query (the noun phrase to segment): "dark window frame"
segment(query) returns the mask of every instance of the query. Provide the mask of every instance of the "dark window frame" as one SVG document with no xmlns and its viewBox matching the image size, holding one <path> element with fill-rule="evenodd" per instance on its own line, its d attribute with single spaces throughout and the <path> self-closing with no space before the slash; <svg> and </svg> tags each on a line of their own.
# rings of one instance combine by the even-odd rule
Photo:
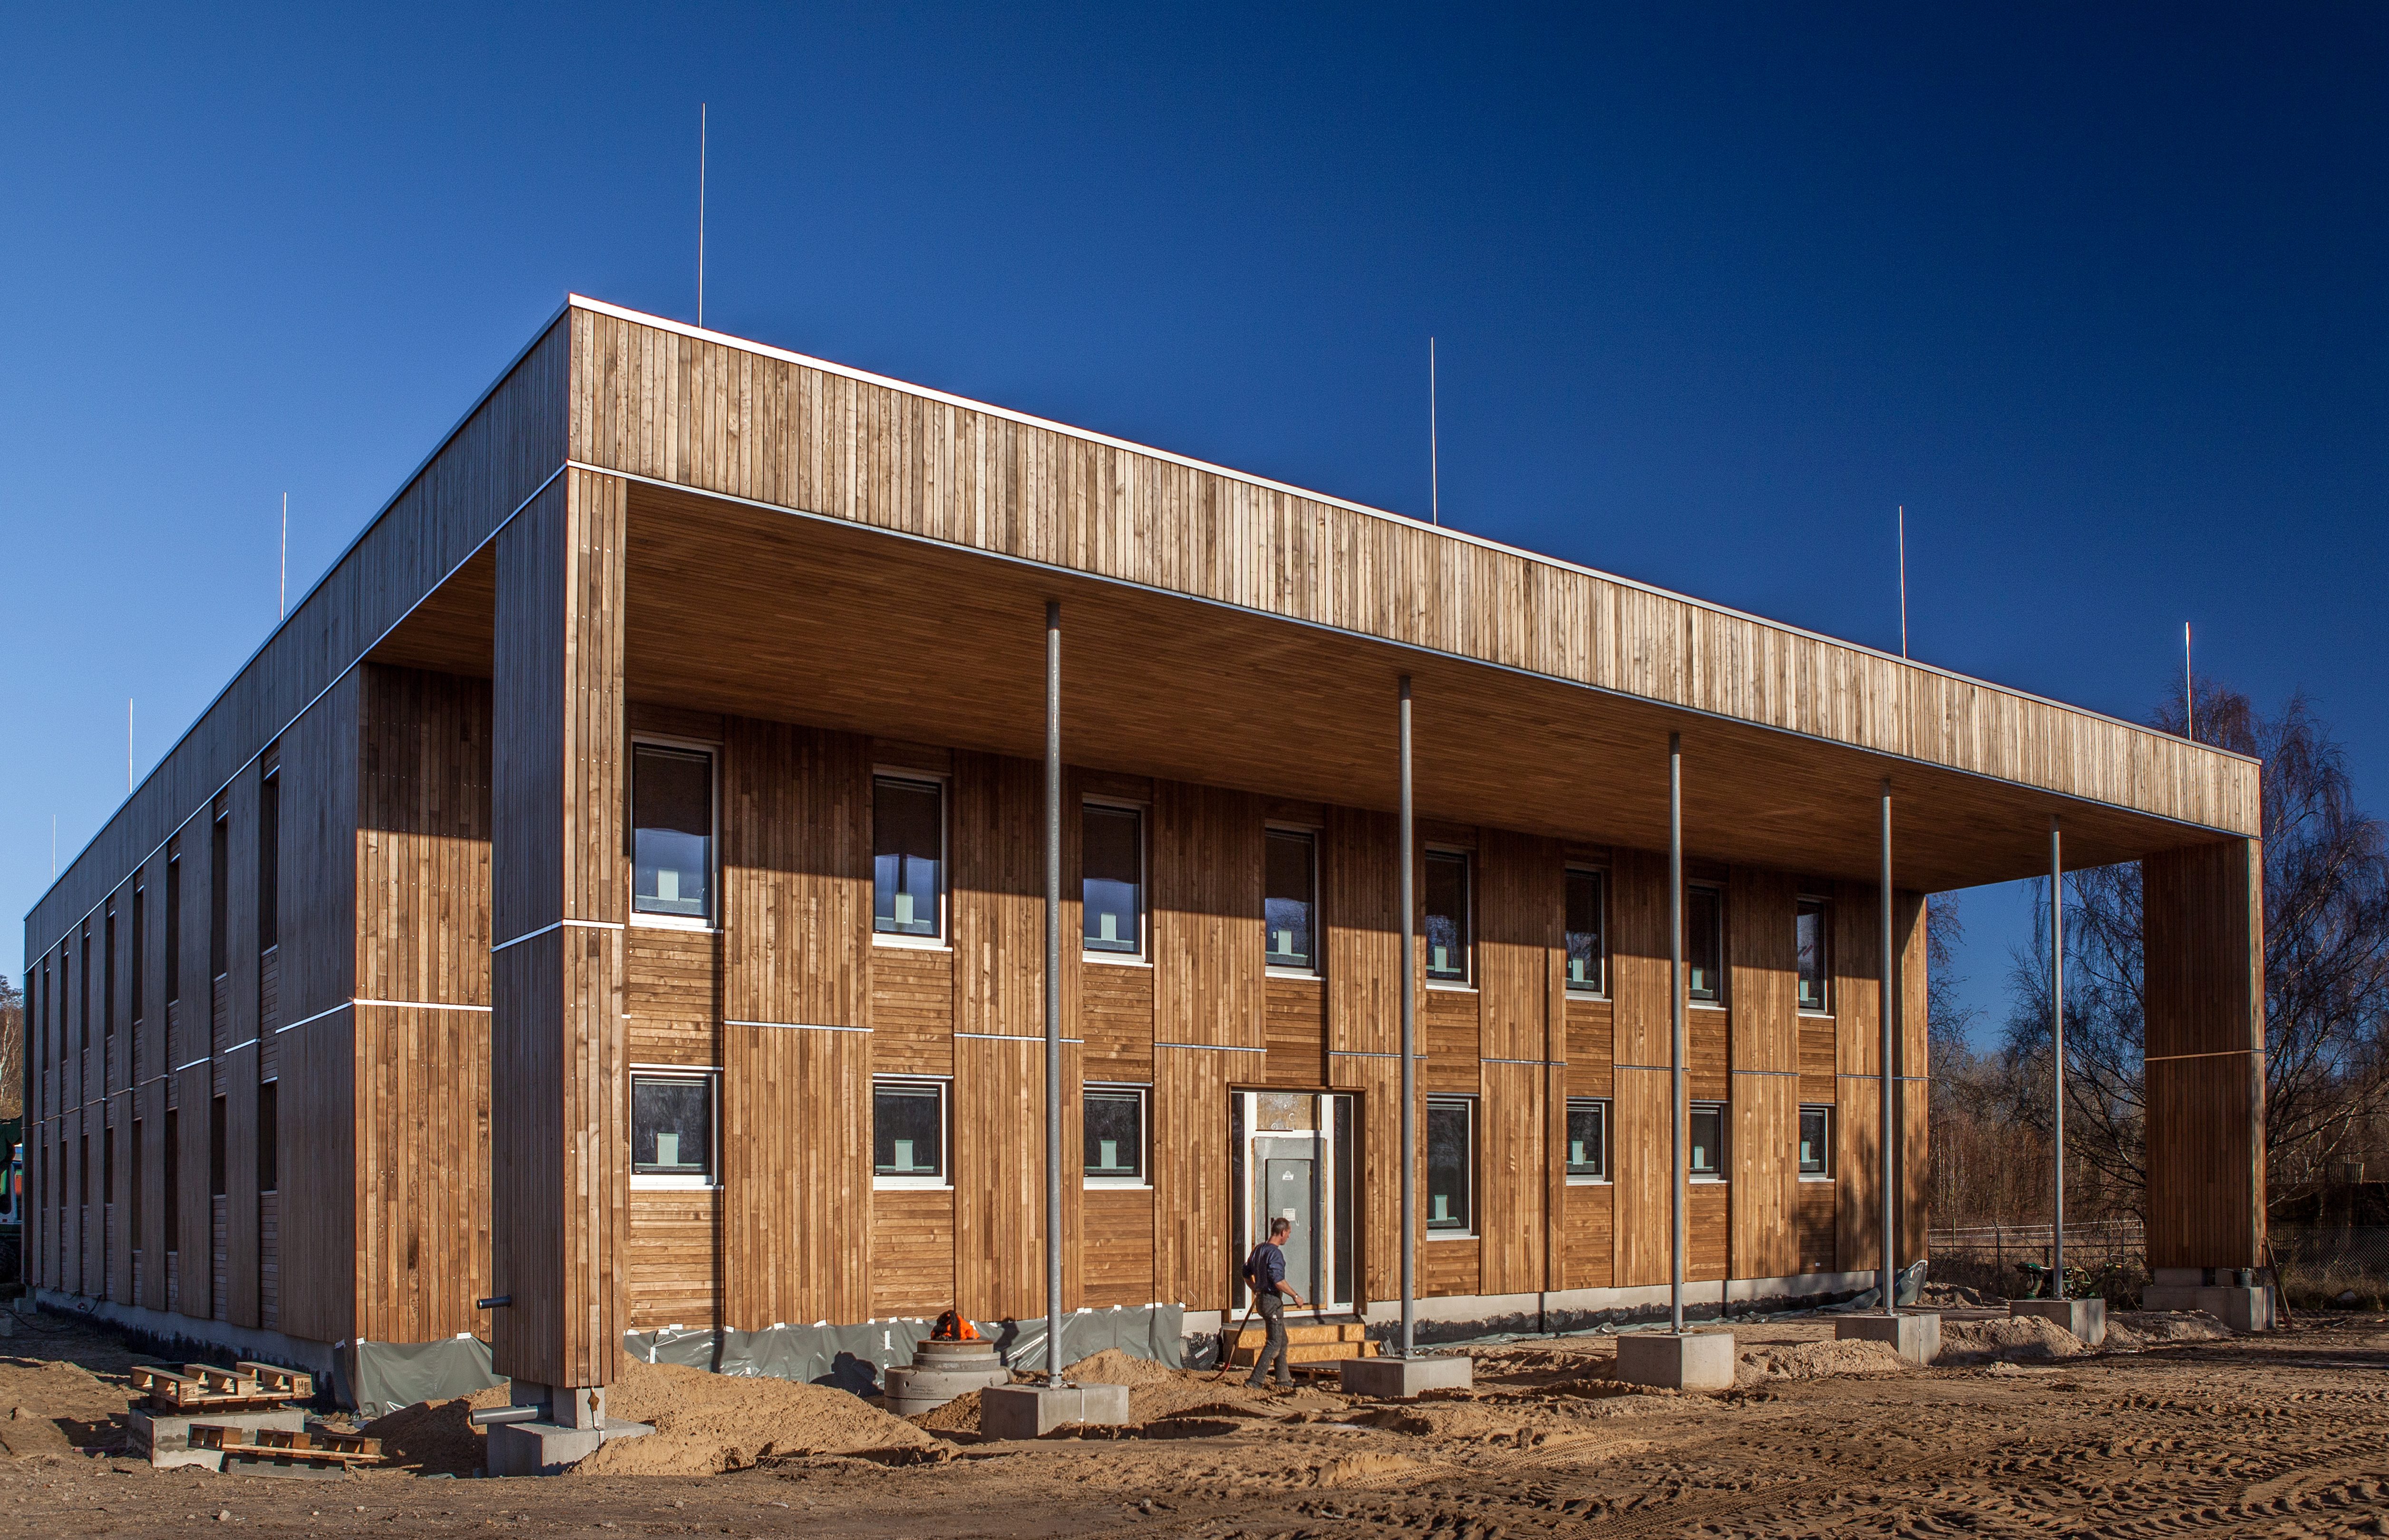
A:
<svg viewBox="0 0 2389 1540">
<path fill-rule="evenodd" d="M 1611 1099 L 1573 1096 L 1566 1098 L 1563 1128 L 1563 1163 L 1567 1183 L 1574 1185 L 1606 1185 L 1614 1179 L 1610 1165 Z M 1599 1119 L 1599 1146 L 1592 1162 L 1580 1163 L 1574 1159 L 1576 1116 L 1580 1112 L 1592 1112 Z M 1589 1164 L 1591 1169 L 1580 1169 L 1580 1165 Z"/>
<path fill-rule="evenodd" d="M 944 949 L 950 946 L 948 910 L 952 884 L 952 790 L 948 776 L 899 767 L 875 769 L 872 776 L 874 892 L 873 935 L 874 943 Z M 894 901 L 897 897 L 918 898 L 916 895 L 891 890 L 889 914 L 882 916 L 878 904 L 878 817 L 880 790 L 891 785 L 935 795 L 938 833 L 934 898 L 926 929 L 898 929 L 902 924 L 921 925 L 925 923 L 917 914 L 910 922 L 897 919 Z"/>
<path fill-rule="evenodd" d="M 1421 893 L 1423 922 L 1419 934 L 1428 987 L 1468 988 L 1476 986 L 1473 970 L 1474 873 L 1475 851 L 1433 846 L 1423 852 Z M 1437 969 L 1433 935 L 1437 915 L 1429 895 L 1433 886 L 1432 876 L 1438 866 L 1458 871 L 1461 886 L 1460 913 L 1456 921 L 1458 966 Z M 1445 961 L 1450 962 L 1449 947 Z"/>
<path fill-rule="evenodd" d="M 1568 866 L 1565 873 L 1563 930 L 1565 986 L 1567 992 L 1598 999 L 1606 997 L 1606 904 L 1609 885 L 1606 870 L 1587 866 Z M 1582 878 L 1592 883 L 1592 929 L 1589 934 L 1574 929 L 1575 903 L 1574 885 Z M 1577 936 L 1590 934 L 1591 957 L 1589 979 L 1579 980 L 1573 966 L 1577 959 Z"/>
<path fill-rule="evenodd" d="M 953 1100 L 952 1080 L 931 1075 L 887 1075 L 872 1077 L 874 1184 L 876 1189 L 948 1190 L 952 1188 Z M 877 1156 L 878 1136 L 878 1097 L 888 1089 L 916 1093 L 931 1089 L 937 1096 L 939 1148 L 934 1174 L 920 1174 L 916 1165 L 913 1172 L 881 1172 Z"/>
<path fill-rule="evenodd" d="M 1136 1106 L 1137 1144 L 1135 1171 L 1123 1175 L 1117 1167 L 1100 1170 L 1082 1157 L 1082 1184 L 1089 1189 L 1149 1189 L 1152 1182 L 1151 1159 L 1151 1087 L 1139 1083 L 1089 1082 L 1082 1085 L 1082 1145 L 1090 1139 L 1091 1120 L 1086 1117 L 1086 1104 L 1099 1098 L 1116 1101 L 1133 1101 Z"/>
<path fill-rule="evenodd" d="M 1828 898 L 1803 895 L 1796 899 L 1795 921 L 1795 1009 L 1802 1014 L 1827 1015 L 1833 1014 L 1832 956 L 1832 904 Z M 1802 955 L 1798 926 L 1812 914 L 1817 918 L 1815 999 L 1811 1003 L 1809 969 Z"/>
<path fill-rule="evenodd" d="M 720 749 L 711 744 L 641 734 L 632 736 L 630 745 L 631 775 L 629 817 L 632 872 L 631 920 L 638 925 L 689 930 L 712 930 L 720 927 L 720 883 L 722 808 L 721 793 L 722 767 Z M 650 906 L 683 902 L 678 896 L 650 899 L 639 892 L 638 765 L 643 753 L 703 760 L 706 766 L 707 822 L 702 896 L 697 912 Z M 675 884 L 680 872 L 674 867 Z"/>
<path fill-rule="evenodd" d="M 1426 1098 L 1426 1132 L 1428 1147 L 1428 1191 L 1424 1195 L 1428 1209 L 1424 1222 L 1425 1239 L 1470 1239 L 1477 1237 L 1475 1222 L 1476 1205 L 1475 1186 L 1481 1170 L 1476 1140 L 1478 1133 L 1477 1097 L 1469 1095 L 1439 1094 Z M 1437 1218 L 1434 1213 L 1434 1164 L 1435 1125 L 1439 1113 L 1448 1116 L 1456 1112 L 1465 1117 L 1466 1213 L 1454 1219 L 1447 1209 L 1445 1217 Z"/>
<path fill-rule="evenodd" d="M 1081 946 L 1085 961 L 1136 963 L 1145 961 L 1150 927 L 1150 866 L 1147 811 L 1143 804 L 1108 798 L 1086 797 L 1080 803 Z M 1093 912 L 1087 900 L 1088 884 L 1095 879 L 1089 875 L 1086 856 L 1091 821 L 1097 816 L 1132 821 L 1136 851 L 1136 875 L 1132 883 L 1134 937 L 1105 939 L 1085 934 Z"/>
<path fill-rule="evenodd" d="M 1320 899 L 1319 830 L 1284 825 L 1267 825 L 1264 830 L 1264 949 L 1266 969 L 1284 974 L 1315 977 L 1323 975 L 1319 920 Z M 1301 842 L 1307 865 L 1308 897 L 1298 899 L 1279 897 L 1270 891 L 1275 883 L 1269 877 L 1271 841 Z M 1275 945 L 1281 928 L 1271 920 L 1270 906 L 1282 902 L 1302 904 L 1304 935 L 1308 948 L 1304 954 L 1279 950 Z"/>
<path fill-rule="evenodd" d="M 1731 1128 L 1730 1103 L 1719 1101 L 1695 1101 L 1690 1102 L 1685 1150 L 1689 1179 L 1695 1181 L 1725 1181 L 1729 1179 L 1731 1156 L 1730 1141 Z M 1717 1118 L 1717 1135 L 1706 1165 L 1700 1162 L 1702 1148 L 1693 1130 L 1705 1115 Z"/>
<path fill-rule="evenodd" d="M 1799 1106 L 1795 1138 L 1795 1168 L 1799 1180 L 1830 1182 L 1834 1179 L 1833 1154 L 1833 1108 L 1831 1104 L 1805 1103 Z M 1806 1142 L 1807 1124 L 1813 1115 L 1822 1120 L 1822 1127 L 1818 1158 L 1813 1164 L 1800 1154 L 1800 1145 Z"/>
<path fill-rule="evenodd" d="M 281 813 L 281 783 L 278 766 L 261 779 L 258 835 L 257 949 L 261 954 L 278 946 L 279 914 L 279 854 Z"/>
<path fill-rule="evenodd" d="M 631 1124 L 629 1144 L 630 1174 L 632 1186 L 653 1189 L 710 1189 L 722 1186 L 721 1074 L 715 1070 L 648 1066 L 629 1070 L 628 1103 Z M 706 1096 L 707 1146 L 698 1169 L 691 1172 L 688 1161 L 673 1161 L 668 1170 L 662 1162 L 641 1163 L 637 1157 L 637 1092 L 643 1084 L 685 1085 L 693 1083 L 703 1086 Z"/>
<path fill-rule="evenodd" d="M 1727 1003 L 1727 978 L 1731 968 L 1726 945 L 1726 897 L 1722 885 L 1708 883 L 1687 883 L 1684 902 L 1684 950 L 1686 995 L 1688 1001 L 1722 1006 Z M 1700 960 L 1700 937 L 1705 930 L 1711 953 L 1707 969 L 1715 976 L 1705 986 L 1697 984 L 1695 969 Z M 1709 922 L 1704 928 L 1697 920 L 1695 896 L 1706 896 L 1711 906 Z"/>
</svg>

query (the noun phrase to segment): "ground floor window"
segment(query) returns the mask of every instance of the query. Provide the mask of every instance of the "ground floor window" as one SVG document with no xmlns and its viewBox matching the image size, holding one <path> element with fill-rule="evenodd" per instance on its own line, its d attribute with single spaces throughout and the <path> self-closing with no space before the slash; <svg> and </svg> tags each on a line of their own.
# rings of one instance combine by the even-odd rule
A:
<svg viewBox="0 0 2389 1540">
<path fill-rule="evenodd" d="M 1696 1179 L 1723 1179 L 1726 1168 L 1726 1104 L 1717 1102 L 1693 1102 L 1689 1111 L 1690 1175 Z"/>
<path fill-rule="evenodd" d="M 943 1186 L 948 1184 L 947 1141 L 947 1083 L 941 1080 L 883 1078 L 874 1082 L 874 1172 L 877 1183 L 893 1186 Z"/>
<path fill-rule="evenodd" d="M 1823 1179 L 1831 1177 L 1830 1141 L 1831 1109 L 1826 1106 L 1803 1106 L 1800 1110 L 1799 1130 L 1797 1150 L 1798 1174 L 1805 1178 Z"/>
<path fill-rule="evenodd" d="M 1473 1222 L 1474 1130 L 1474 1097 L 1429 1097 L 1427 1107 L 1427 1227 L 1430 1232 L 1470 1234 Z"/>
<path fill-rule="evenodd" d="M 1145 1181 L 1145 1114 L 1147 1091 L 1140 1086 L 1088 1086 L 1083 1092 L 1083 1177 L 1089 1185 L 1142 1186 Z"/>
<path fill-rule="evenodd" d="M 710 1073 L 634 1072 L 631 1076 L 633 1185 L 671 1186 L 711 1186 L 718 1180 L 714 1133 L 717 1076 Z"/>
<path fill-rule="evenodd" d="M 1607 1101 L 1586 1098 L 1570 1098 L 1567 1104 L 1565 1175 L 1570 1182 L 1600 1182 L 1609 1179 L 1606 1156 Z"/>
</svg>

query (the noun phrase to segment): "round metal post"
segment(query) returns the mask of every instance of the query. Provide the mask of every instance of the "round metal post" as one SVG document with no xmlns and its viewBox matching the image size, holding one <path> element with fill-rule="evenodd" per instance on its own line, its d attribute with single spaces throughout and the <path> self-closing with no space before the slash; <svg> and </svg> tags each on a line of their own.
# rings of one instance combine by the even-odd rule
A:
<svg viewBox="0 0 2389 1540">
<path fill-rule="evenodd" d="M 2064 1054 L 2063 1019 L 2063 935 L 2062 839 L 2058 815 L 2050 815 L 2050 940 L 2051 974 L 2053 1177 L 2052 1242 L 2050 1263 L 2057 1299 L 2065 1299 L 2064 1285 Z"/>
<path fill-rule="evenodd" d="M 1879 883 L 1881 941 L 1880 1002 L 1880 1127 L 1881 1235 L 1879 1289 L 1884 1314 L 1897 1315 L 1896 1169 L 1894 1152 L 1897 1132 L 1894 1068 L 1897 1007 L 1892 841 L 1891 781 L 1886 777 L 1881 782 Z"/>
<path fill-rule="evenodd" d="M 1687 996 L 1684 956 L 1684 883 L 1681 829 L 1681 733 L 1671 732 L 1668 745 L 1668 867 L 1670 949 L 1670 1071 L 1672 1178 L 1670 1184 L 1671 1214 L 1670 1307 L 1671 1330 L 1680 1334 L 1684 1330 L 1683 1292 L 1686 1278 L 1689 1116 L 1685 1064 L 1688 1054 Z"/>
<path fill-rule="evenodd" d="M 1416 935 L 1414 879 L 1412 679 L 1406 675 L 1399 680 L 1399 897 L 1401 918 L 1400 982 L 1400 1353 L 1408 1358 L 1414 1348 L 1414 1266 L 1416 1247 L 1416 1127 L 1415 997 Z"/>
<path fill-rule="evenodd" d="M 1060 714 L 1060 605 L 1050 600 L 1046 607 L 1045 693 L 1045 860 L 1046 890 L 1044 994 L 1044 1034 L 1046 1122 L 1046 1203 L 1047 1384 L 1057 1387 L 1063 1383 L 1062 1148 L 1061 958 L 1061 855 L 1062 777 Z"/>
</svg>

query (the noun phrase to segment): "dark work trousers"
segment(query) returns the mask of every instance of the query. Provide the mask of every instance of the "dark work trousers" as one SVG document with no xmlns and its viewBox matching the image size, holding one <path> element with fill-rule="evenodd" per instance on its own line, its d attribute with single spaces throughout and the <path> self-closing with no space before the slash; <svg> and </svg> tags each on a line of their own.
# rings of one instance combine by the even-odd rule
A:
<svg viewBox="0 0 2389 1540">
<path fill-rule="evenodd" d="M 1293 1381 L 1287 1360 L 1288 1337 L 1284 1317 L 1285 1305 L 1284 1296 L 1274 1292 L 1257 1294 L 1256 1307 L 1266 1323 L 1266 1340 L 1247 1383 L 1258 1387 L 1268 1379 L 1274 1363 L 1277 1384 L 1291 1385 Z"/>
</svg>

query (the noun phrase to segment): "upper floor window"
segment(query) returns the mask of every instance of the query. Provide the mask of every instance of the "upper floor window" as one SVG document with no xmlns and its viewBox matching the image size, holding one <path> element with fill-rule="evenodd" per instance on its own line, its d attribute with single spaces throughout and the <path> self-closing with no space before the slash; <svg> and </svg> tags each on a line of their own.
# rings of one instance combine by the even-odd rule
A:
<svg viewBox="0 0 2389 1540">
<path fill-rule="evenodd" d="M 632 1177 L 635 1184 L 664 1186 L 712 1186 L 717 1178 L 714 1132 L 716 1076 L 709 1073 L 634 1073 L 631 1076 Z"/>
<path fill-rule="evenodd" d="M 901 1186 L 946 1186 L 947 1122 L 945 1081 L 893 1078 L 874 1081 L 874 1173 L 879 1183 Z"/>
<path fill-rule="evenodd" d="M 1828 996 L 1829 963 L 1827 935 L 1828 904 L 1822 899 L 1802 898 L 1798 901 L 1795 925 L 1797 962 L 1797 1009 L 1820 1013 L 1829 1010 Z"/>
<path fill-rule="evenodd" d="M 230 815 L 221 814 L 213 821 L 211 854 L 209 915 L 210 978 L 224 976 L 228 968 L 227 935 Z"/>
<path fill-rule="evenodd" d="M 703 750 L 641 744 L 634 745 L 632 800 L 634 878 L 634 912 L 709 922 L 712 918 L 710 872 L 714 832 L 712 754 Z"/>
<path fill-rule="evenodd" d="M 1473 1225 L 1474 1097 L 1437 1096 L 1427 1099 L 1427 1228 L 1430 1232 L 1471 1233 Z"/>
<path fill-rule="evenodd" d="M 279 906 L 278 894 L 281 783 L 278 771 L 266 775 L 261 785 L 258 856 L 257 945 L 260 952 L 278 946 Z"/>
<path fill-rule="evenodd" d="M 1599 1099 L 1569 1098 L 1567 1104 L 1565 1174 L 1570 1181 L 1607 1181 L 1606 1146 L 1607 1101 Z"/>
<path fill-rule="evenodd" d="M 1715 1102 L 1693 1102 L 1689 1116 L 1689 1174 L 1693 1178 L 1723 1179 L 1726 1168 L 1726 1104 Z"/>
<path fill-rule="evenodd" d="M 1317 972 L 1314 930 L 1316 908 L 1316 837 L 1309 832 L 1271 829 L 1266 832 L 1266 874 L 1265 916 L 1268 966 Z"/>
<path fill-rule="evenodd" d="M 1600 872 L 1570 869 L 1565 876 L 1565 987 L 1572 991 L 1600 994 L 1604 990 L 1603 909 L 1603 876 Z"/>
<path fill-rule="evenodd" d="M 1082 894 L 1083 942 L 1086 951 L 1133 956 L 1142 954 L 1143 871 L 1142 813 L 1135 808 L 1089 802 L 1082 808 Z"/>
<path fill-rule="evenodd" d="M 179 1000 L 182 991 L 182 944 L 183 940 L 182 889 L 183 869 L 179 854 L 171 854 L 166 866 L 164 917 L 164 968 L 167 1000 L 171 1003 Z"/>
<path fill-rule="evenodd" d="M 874 782 L 874 931 L 898 936 L 936 939 L 942 935 L 942 872 L 943 862 L 942 782 L 879 775 Z"/>
<path fill-rule="evenodd" d="M 1689 886 L 1685 896 L 1685 948 L 1688 996 L 1693 1000 L 1721 1001 L 1724 998 L 1724 952 L 1722 892 L 1713 886 Z"/>
<path fill-rule="evenodd" d="M 1084 1180 L 1092 1185 L 1142 1185 L 1145 1179 L 1145 1088 L 1137 1086 L 1088 1086 L 1083 1092 Z"/>
<path fill-rule="evenodd" d="M 1827 1178 L 1831 1177 L 1830 1137 L 1831 1110 L 1828 1106 L 1812 1105 L 1800 1108 L 1797 1150 L 1798 1176 L 1808 1178 Z"/>
<path fill-rule="evenodd" d="M 1424 856 L 1424 904 L 1427 977 L 1430 982 L 1466 984 L 1470 978 L 1470 857 L 1463 852 L 1430 850 Z"/>
</svg>

